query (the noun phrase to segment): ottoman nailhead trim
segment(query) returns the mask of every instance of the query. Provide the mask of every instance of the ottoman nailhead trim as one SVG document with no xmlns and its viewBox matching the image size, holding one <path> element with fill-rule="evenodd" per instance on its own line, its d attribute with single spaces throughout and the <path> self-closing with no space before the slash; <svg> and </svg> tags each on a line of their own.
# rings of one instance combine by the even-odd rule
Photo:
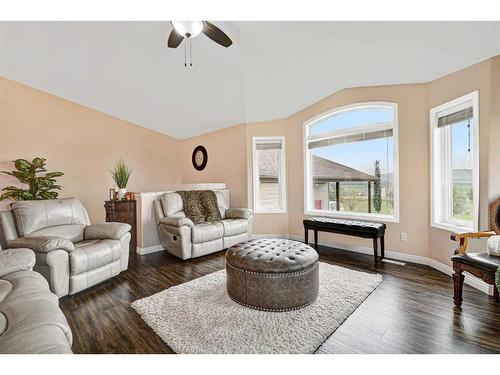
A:
<svg viewBox="0 0 500 375">
<path fill-rule="evenodd" d="M 298 310 L 303 308 L 311 304 L 316 301 L 317 298 L 305 304 L 298 306 L 290 308 L 279 309 L 275 309 L 259 307 L 244 303 L 237 300 L 228 295 L 233 301 L 243 306 L 262 311 L 271 312 L 284 312 Z"/>
<path fill-rule="evenodd" d="M 226 261 L 226 267 L 228 266 L 233 269 L 244 273 L 253 274 L 261 276 L 270 277 L 276 277 L 293 276 L 301 274 L 306 273 L 318 267 L 319 262 L 317 262 L 311 266 L 302 270 L 292 272 L 274 273 L 263 273 L 252 271 L 250 271 L 233 266 Z"/>
</svg>

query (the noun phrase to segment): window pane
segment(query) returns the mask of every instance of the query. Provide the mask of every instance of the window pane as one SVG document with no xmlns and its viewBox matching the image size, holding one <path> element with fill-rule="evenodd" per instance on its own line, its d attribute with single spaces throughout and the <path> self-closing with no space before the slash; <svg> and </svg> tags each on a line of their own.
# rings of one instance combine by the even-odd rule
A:
<svg viewBox="0 0 500 375">
<path fill-rule="evenodd" d="M 463 220 L 472 222 L 473 218 L 473 202 L 472 165 L 472 154 L 470 148 L 472 144 L 472 132 L 469 132 L 468 121 L 462 121 L 451 126 L 451 140 L 452 180 L 452 219 L 459 220 Z M 473 126 L 471 119 L 470 126 Z"/>
<path fill-rule="evenodd" d="M 338 181 L 339 191 L 340 211 L 393 215 L 394 211 L 393 190 L 393 137 L 388 138 L 338 145 L 315 149 L 312 152 L 313 199 L 317 208 L 316 201 L 321 201 L 321 210 L 337 210 L 336 193 L 336 186 Z M 368 194 L 368 186 L 370 186 L 370 194 Z M 378 175 L 376 170 L 378 160 Z"/>
<path fill-rule="evenodd" d="M 276 210 L 281 208 L 280 195 L 280 185 L 279 181 L 280 177 L 280 163 L 281 149 L 258 149 L 257 151 L 259 179 L 259 185 L 258 190 L 259 194 L 258 199 L 258 208 L 263 209 Z"/>
<path fill-rule="evenodd" d="M 341 129 L 363 125 L 368 126 L 349 134 L 349 142 L 318 142 L 314 135 L 308 145 L 308 149 L 310 153 L 310 175 L 312 179 L 312 196 L 308 198 L 310 207 L 316 210 L 346 212 L 394 216 L 394 150 L 392 122 L 393 118 L 393 109 L 388 107 L 372 107 L 341 112 L 312 125 L 311 133 L 317 133 L 328 132 L 328 139 L 335 139 L 338 129 L 343 134 Z M 371 132 L 376 132 L 378 137 L 366 137 Z M 389 124 L 379 125 L 384 122 Z"/>
<path fill-rule="evenodd" d="M 369 107 L 367 108 L 361 108 L 340 112 L 315 123 L 311 126 L 310 135 L 316 135 L 325 132 L 365 125 L 372 123 L 385 122 L 393 120 L 393 112 L 391 108 L 379 107 Z"/>
</svg>

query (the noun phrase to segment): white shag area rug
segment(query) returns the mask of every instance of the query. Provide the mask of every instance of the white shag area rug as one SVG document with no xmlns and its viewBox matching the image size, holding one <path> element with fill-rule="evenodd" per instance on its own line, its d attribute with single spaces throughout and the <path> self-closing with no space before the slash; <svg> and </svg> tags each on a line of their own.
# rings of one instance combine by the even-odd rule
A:
<svg viewBox="0 0 500 375">
<path fill-rule="evenodd" d="M 226 292 L 225 277 L 225 269 L 180 285 L 172 287 L 149 297 L 134 301 L 131 305 L 141 316 L 146 323 L 177 353 L 273 353 L 313 353 L 371 293 L 382 281 L 382 275 L 355 271 L 321 262 L 320 267 L 320 286 L 317 300 L 310 305 L 299 310 L 287 312 L 268 312 L 256 310 L 242 306 L 231 300 Z"/>
</svg>

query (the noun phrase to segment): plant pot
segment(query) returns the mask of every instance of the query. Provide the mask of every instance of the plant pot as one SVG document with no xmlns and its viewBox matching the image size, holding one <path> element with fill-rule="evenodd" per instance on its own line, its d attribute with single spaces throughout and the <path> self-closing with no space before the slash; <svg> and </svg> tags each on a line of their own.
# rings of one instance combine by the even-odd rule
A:
<svg viewBox="0 0 500 375">
<path fill-rule="evenodd" d="M 120 200 L 124 199 L 126 192 L 127 194 L 127 189 L 125 188 L 121 188 L 119 189 L 118 190 L 118 197 Z"/>
</svg>

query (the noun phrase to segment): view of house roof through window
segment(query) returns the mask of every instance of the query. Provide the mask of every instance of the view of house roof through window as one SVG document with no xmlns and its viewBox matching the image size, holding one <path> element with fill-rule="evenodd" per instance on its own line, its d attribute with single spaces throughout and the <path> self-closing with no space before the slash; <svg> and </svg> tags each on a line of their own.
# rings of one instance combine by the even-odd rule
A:
<svg viewBox="0 0 500 375">
<path fill-rule="evenodd" d="M 361 104 L 335 111 L 307 124 L 307 139 L 306 143 L 307 163 L 307 204 L 306 211 L 320 211 L 324 213 L 395 217 L 395 174 L 394 122 L 395 113 L 393 105 L 374 105 Z"/>
</svg>

